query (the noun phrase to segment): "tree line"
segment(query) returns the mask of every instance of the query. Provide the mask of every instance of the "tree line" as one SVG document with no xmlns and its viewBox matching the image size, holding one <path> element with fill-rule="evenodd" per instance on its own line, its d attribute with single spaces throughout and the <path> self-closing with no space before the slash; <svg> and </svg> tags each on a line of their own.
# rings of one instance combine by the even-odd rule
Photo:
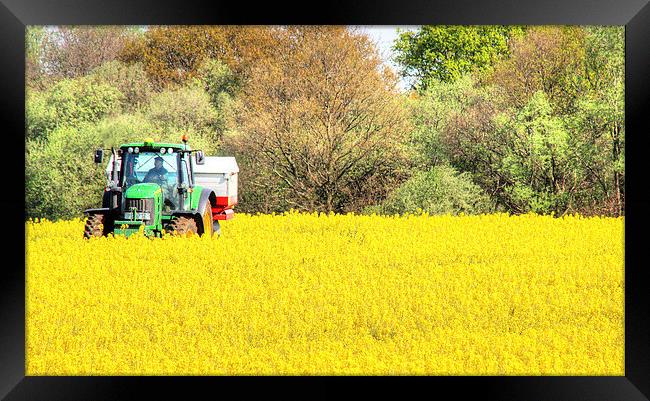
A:
<svg viewBox="0 0 650 401">
<path fill-rule="evenodd" d="M 190 143 L 208 154 L 235 155 L 240 165 L 240 211 L 265 213 L 294 209 L 309 211 L 373 213 L 486 213 L 490 212 L 619 215 L 624 214 L 624 30 L 618 27 L 428 26 L 401 32 L 394 44 L 397 73 L 385 65 L 375 44 L 360 30 L 347 27 L 281 26 L 65 27 L 29 27 L 26 36 L 26 213 L 28 217 L 69 218 L 101 203 L 103 168 L 92 164 L 93 149 L 149 137 L 177 142 L 182 134 L 190 135 Z M 398 88 L 400 75 L 412 84 L 408 91 Z"/>
</svg>

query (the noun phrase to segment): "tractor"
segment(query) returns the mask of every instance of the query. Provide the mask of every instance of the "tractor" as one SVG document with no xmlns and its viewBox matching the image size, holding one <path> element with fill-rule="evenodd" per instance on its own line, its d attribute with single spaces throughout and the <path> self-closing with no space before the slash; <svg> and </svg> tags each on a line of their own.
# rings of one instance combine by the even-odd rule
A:
<svg viewBox="0 0 650 401">
<path fill-rule="evenodd" d="M 103 195 L 102 208 L 85 209 L 86 220 L 84 238 L 105 236 L 110 233 L 127 236 L 142 231 L 146 236 L 159 237 L 165 232 L 177 235 L 220 235 L 220 220 L 229 220 L 234 217 L 233 207 L 237 204 L 237 187 L 238 167 L 234 157 L 223 157 L 205 156 L 203 151 L 190 149 L 187 136 L 183 135 L 181 144 L 155 142 L 150 137 L 141 142 L 129 143 L 110 149 L 110 158 L 105 170 L 107 182 Z M 96 149 L 94 159 L 100 166 L 108 149 Z"/>
</svg>

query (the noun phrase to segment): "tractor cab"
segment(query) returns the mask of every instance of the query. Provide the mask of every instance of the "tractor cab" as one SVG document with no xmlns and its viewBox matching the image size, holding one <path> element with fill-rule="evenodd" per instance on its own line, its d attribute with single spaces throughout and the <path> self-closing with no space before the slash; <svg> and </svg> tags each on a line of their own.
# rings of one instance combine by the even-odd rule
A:
<svg viewBox="0 0 650 401">
<path fill-rule="evenodd" d="M 151 139 L 122 145 L 117 149 L 112 149 L 106 169 L 107 185 L 104 194 L 102 208 L 86 210 L 87 219 L 85 237 L 105 235 L 109 233 L 129 235 L 140 230 L 151 236 L 161 236 L 164 231 L 181 234 L 202 234 L 220 232 L 219 221 L 232 218 L 234 213 L 232 209 L 237 202 L 237 167 L 233 157 L 205 157 L 202 151 L 191 149 L 187 144 L 187 137 L 183 136 L 183 144 L 155 142 Z M 102 163 L 104 150 L 98 149 L 95 154 L 95 163 Z M 210 159 L 209 166 L 205 167 L 206 159 Z M 195 174 L 201 178 L 195 183 Z M 226 186 L 215 184 L 224 181 Z"/>
<path fill-rule="evenodd" d="M 163 208 L 167 213 L 177 209 L 183 209 L 186 198 L 182 195 L 191 187 L 191 163 L 190 152 L 168 144 L 159 144 L 163 146 L 142 146 L 142 144 L 128 144 L 130 145 L 121 147 L 122 155 L 118 176 L 119 184 L 128 199 L 129 190 L 133 194 L 142 192 L 146 188 L 155 188 L 144 184 L 156 184 L 162 192 L 164 201 Z"/>
</svg>

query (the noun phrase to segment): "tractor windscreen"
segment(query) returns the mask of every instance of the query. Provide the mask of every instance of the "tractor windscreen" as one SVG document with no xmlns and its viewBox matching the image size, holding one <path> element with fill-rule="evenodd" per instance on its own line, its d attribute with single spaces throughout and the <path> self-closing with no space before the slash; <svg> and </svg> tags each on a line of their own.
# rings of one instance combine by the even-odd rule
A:
<svg viewBox="0 0 650 401">
<path fill-rule="evenodd" d="M 158 184 L 162 187 L 166 205 L 173 209 L 177 207 L 177 191 L 175 190 L 179 178 L 178 169 L 178 163 L 179 153 L 162 153 L 145 151 L 137 153 L 124 153 L 122 165 L 122 179 L 121 184 L 125 190 L 132 185 L 140 183 L 154 183 Z"/>
</svg>

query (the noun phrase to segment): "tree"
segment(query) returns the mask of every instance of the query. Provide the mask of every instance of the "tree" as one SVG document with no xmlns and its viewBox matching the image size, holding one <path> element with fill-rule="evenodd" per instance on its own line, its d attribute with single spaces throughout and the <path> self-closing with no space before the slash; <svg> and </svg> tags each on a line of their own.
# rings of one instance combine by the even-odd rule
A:
<svg viewBox="0 0 650 401">
<path fill-rule="evenodd" d="M 113 60 L 105 63 L 91 71 L 88 76 L 94 83 L 115 86 L 124 96 L 124 105 L 126 110 L 134 110 L 146 104 L 153 93 L 153 86 L 149 80 L 141 64 L 135 63 L 128 65 L 117 60 Z"/>
<path fill-rule="evenodd" d="M 284 27 L 274 59 L 252 66 L 250 80 L 243 90 L 242 103 L 246 106 L 239 112 L 240 134 L 231 138 L 230 147 L 251 159 L 250 169 L 261 170 L 260 179 L 252 178 L 259 187 L 280 189 L 288 194 L 284 200 L 289 206 L 304 210 L 342 211 L 357 207 L 364 202 L 372 203 L 384 197 L 399 177 L 406 120 L 396 89 L 396 79 L 382 65 L 376 50 L 367 37 L 342 27 Z"/>
<path fill-rule="evenodd" d="M 411 102 L 411 115 L 414 125 L 410 143 L 415 152 L 418 166 L 422 169 L 427 170 L 438 165 L 450 164 L 459 171 L 471 173 L 474 181 L 490 194 L 501 207 L 505 204 L 500 197 L 505 181 L 497 167 L 500 150 L 503 143 L 497 135 L 495 117 L 502 112 L 502 102 L 494 88 L 480 85 L 471 75 L 466 75 L 453 82 L 446 82 L 431 80 L 429 86 L 418 93 Z"/>
<path fill-rule="evenodd" d="M 215 108 L 220 109 L 226 107 L 233 99 L 240 89 L 241 85 L 241 81 L 226 64 L 218 60 L 212 59 L 208 59 L 198 69 L 197 75 L 210 97 L 211 101 Z"/>
<path fill-rule="evenodd" d="M 26 214 L 31 217 L 45 217 L 53 219 L 80 217 L 84 209 L 101 205 L 102 188 L 105 183 L 102 167 L 96 166 L 92 161 L 93 149 L 101 145 L 99 134 L 93 125 L 85 124 L 77 127 L 59 127 L 50 134 L 47 142 L 29 140 L 26 145 L 26 187 L 25 198 Z"/>
<path fill-rule="evenodd" d="M 278 28 L 270 27 L 207 26 L 157 26 L 146 30 L 143 35 L 135 37 L 127 44 L 121 53 L 120 58 L 128 63 L 141 62 L 150 78 L 160 89 L 170 84 L 181 84 L 196 76 L 204 62 L 210 59 L 216 59 L 224 63 L 238 76 L 245 77 L 251 65 L 263 59 L 274 57 L 275 32 Z"/>
<path fill-rule="evenodd" d="M 410 144 L 415 153 L 412 157 L 418 167 L 425 170 L 440 164 L 445 164 L 453 157 L 457 157 L 458 146 L 453 144 L 453 140 L 459 137 L 449 139 L 446 135 L 449 131 L 451 125 L 464 116 L 471 110 L 480 109 L 488 119 L 493 112 L 493 108 L 482 107 L 496 100 L 487 89 L 477 87 L 475 80 L 470 75 L 466 75 L 450 83 L 432 79 L 427 89 L 412 93 L 408 103 L 411 119 L 413 123 L 413 130 L 411 131 Z M 463 167 L 471 169 L 467 165 Z M 485 126 L 478 129 L 483 130 Z"/>
<path fill-rule="evenodd" d="M 504 189 L 509 208 L 516 212 L 525 212 L 548 213 L 553 212 L 564 213 L 568 208 L 576 189 L 570 162 L 569 133 L 562 119 L 553 115 L 551 106 L 544 92 L 540 91 L 534 94 L 528 104 L 517 112 L 514 118 L 504 121 L 497 129 L 502 131 L 501 136 L 505 140 L 501 149 L 500 171 L 511 184 Z"/>
<path fill-rule="evenodd" d="M 209 94 L 205 92 L 200 83 L 195 81 L 193 85 L 162 91 L 154 96 L 145 110 L 146 117 L 155 127 L 154 139 L 158 140 L 165 138 L 177 143 L 183 132 L 189 134 L 192 138 L 193 147 L 201 148 L 209 154 L 218 149 L 225 129 L 224 115 L 211 104 Z"/>
<path fill-rule="evenodd" d="M 450 83 L 432 79 L 426 89 L 418 92 L 410 104 L 415 128 L 410 140 L 419 157 L 418 164 L 425 167 L 436 166 L 448 160 L 458 170 L 472 174 L 473 180 L 491 196 L 499 208 L 518 213 L 526 211 L 618 215 L 623 214 L 624 194 L 623 29 L 611 27 L 535 27 L 511 41 L 511 56 L 497 62 L 489 79 L 466 75 Z"/>
<path fill-rule="evenodd" d="M 574 183 L 567 210 L 578 210 L 584 213 L 604 213 L 618 215 L 623 213 L 624 193 L 624 31 L 621 27 L 537 27 L 529 29 L 526 36 L 513 41 L 510 60 L 501 62 L 496 68 L 492 82 L 498 86 L 507 103 L 517 108 L 525 107 L 538 92 L 543 91 L 553 109 L 552 114 L 560 118 L 569 131 L 570 159 Z"/>
<path fill-rule="evenodd" d="M 415 78 L 415 87 L 426 88 L 430 79 L 435 79 L 445 82 L 454 81 L 464 74 L 476 71 L 481 72 L 489 71 L 499 59 L 508 54 L 508 42 L 510 38 L 520 33 L 523 28 L 514 26 L 423 26 L 419 30 L 402 32 L 395 43 L 394 49 L 397 53 L 396 60 L 402 67 L 401 74 L 406 77 Z"/>
<path fill-rule="evenodd" d="M 586 89 L 577 104 L 577 111 L 571 120 L 573 127 L 580 139 L 580 145 L 577 149 L 576 157 L 593 189 L 601 194 L 595 202 L 592 198 L 590 208 L 595 212 L 622 215 L 624 211 L 625 190 L 624 177 L 625 118 L 624 107 L 624 27 L 588 27 L 585 50 L 585 75 L 584 84 Z M 603 197 L 607 204 L 603 207 Z"/>
<path fill-rule="evenodd" d="M 87 77 L 73 79 L 64 79 L 53 85 L 46 91 L 27 90 L 26 115 L 27 139 L 36 139 L 47 140 L 49 134 L 58 127 L 74 127 L 86 123 L 96 122 L 108 115 L 119 113 L 122 109 L 124 96 L 117 88 L 105 83 L 98 83 Z"/>
<path fill-rule="evenodd" d="M 553 107 L 559 113 L 569 114 L 574 110 L 575 102 L 580 96 L 582 92 L 582 78 L 584 69 L 585 47 L 585 30 L 580 27 L 565 27 L 543 26 L 528 29 L 525 35 L 515 38 L 511 42 L 509 59 L 503 60 L 496 66 L 492 79 L 492 83 L 496 84 L 502 91 L 508 102 L 516 107 L 522 107 L 529 102 L 532 96 L 539 91 L 543 91 L 547 96 Z"/>
<path fill-rule="evenodd" d="M 138 32 L 134 29 L 125 27 L 107 26 L 61 26 L 53 28 L 47 28 L 44 32 L 44 36 L 41 42 L 42 62 L 42 72 L 52 83 L 63 78 L 76 78 L 84 76 L 92 70 L 106 62 L 117 59 L 127 40 Z"/>
<path fill-rule="evenodd" d="M 37 26 L 27 26 L 26 31 L 26 86 L 31 89 L 42 89 L 43 87 L 42 52 L 42 45 L 45 34 L 45 28 Z"/>
<path fill-rule="evenodd" d="M 564 212 L 570 205 L 576 188 L 573 181 L 569 130 L 563 119 L 555 115 L 544 92 L 537 92 L 525 106 L 519 109 L 510 107 L 499 95 L 499 91 L 493 87 L 479 87 L 474 80 L 466 77 L 453 83 L 435 83 L 422 93 L 419 106 L 415 111 L 424 123 L 417 130 L 416 144 L 432 144 L 418 147 L 426 155 L 433 154 L 437 165 L 447 160 L 457 169 L 471 174 L 474 182 L 490 195 L 496 207 L 517 213 L 532 211 L 541 213 Z M 435 120 L 435 126 L 427 122 Z"/>
</svg>

